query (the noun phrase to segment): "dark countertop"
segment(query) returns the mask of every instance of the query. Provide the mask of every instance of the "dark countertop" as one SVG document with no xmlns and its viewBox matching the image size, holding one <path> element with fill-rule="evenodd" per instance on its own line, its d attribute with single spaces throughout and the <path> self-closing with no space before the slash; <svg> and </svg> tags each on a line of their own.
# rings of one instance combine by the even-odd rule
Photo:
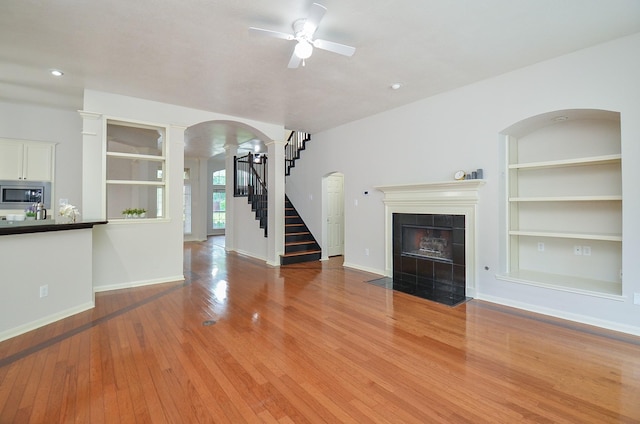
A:
<svg viewBox="0 0 640 424">
<path fill-rule="evenodd" d="M 0 236 L 6 235 L 25 234 L 45 232 L 59 231 L 83 229 L 91 228 L 96 225 L 105 224 L 109 221 L 90 220 L 84 221 L 79 221 L 74 223 L 64 222 L 57 222 L 51 219 L 46 220 L 14 221 L 0 221 Z"/>
</svg>

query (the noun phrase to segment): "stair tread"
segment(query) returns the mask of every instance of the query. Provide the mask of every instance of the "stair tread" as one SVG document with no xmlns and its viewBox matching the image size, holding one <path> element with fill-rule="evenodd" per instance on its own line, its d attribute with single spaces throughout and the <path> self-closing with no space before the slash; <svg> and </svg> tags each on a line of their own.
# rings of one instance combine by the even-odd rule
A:
<svg viewBox="0 0 640 424">
<path fill-rule="evenodd" d="M 316 244 L 316 241 L 312 240 L 303 240 L 305 241 L 286 242 L 285 241 L 285 246 L 295 246 L 307 244 Z"/>
<path fill-rule="evenodd" d="M 321 253 L 321 250 L 307 250 L 305 251 L 285 253 L 280 256 L 286 257 L 299 256 L 305 255 L 316 254 Z"/>
</svg>

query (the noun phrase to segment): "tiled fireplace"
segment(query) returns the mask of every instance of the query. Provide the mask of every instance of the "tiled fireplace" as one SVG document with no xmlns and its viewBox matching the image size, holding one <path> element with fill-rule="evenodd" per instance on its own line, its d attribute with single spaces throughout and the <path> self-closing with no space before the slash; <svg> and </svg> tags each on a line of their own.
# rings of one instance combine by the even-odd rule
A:
<svg viewBox="0 0 640 424">
<path fill-rule="evenodd" d="M 384 192 L 385 214 L 385 275 L 393 280 L 393 289 L 450 305 L 454 305 L 475 296 L 476 266 L 476 214 L 479 187 L 484 184 L 484 180 L 468 180 L 437 183 L 431 183 L 375 187 Z"/>
<path fill-rule="evenodd" d="M 454 305 L 466 300 L 465 253 L 465 215 L 415 214 L 393 213 L 393 262 L 392 285 L 393 289 L 449 305 Z"/>
</svg>

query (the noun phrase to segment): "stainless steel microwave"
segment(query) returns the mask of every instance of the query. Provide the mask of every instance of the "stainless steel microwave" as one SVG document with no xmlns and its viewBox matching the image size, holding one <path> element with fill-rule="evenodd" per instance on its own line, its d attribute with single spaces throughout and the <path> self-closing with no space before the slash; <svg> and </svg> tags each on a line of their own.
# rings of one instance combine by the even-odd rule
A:
<svg viewBox="0 0 640 424">
<path fill-rule="evenodd" d="M 45 208 L 51 208 L 51 182 L 21 181 L 0 181 L 0 209 L 25 209 L 34 203 L 43 203 Z"/>
</svg>

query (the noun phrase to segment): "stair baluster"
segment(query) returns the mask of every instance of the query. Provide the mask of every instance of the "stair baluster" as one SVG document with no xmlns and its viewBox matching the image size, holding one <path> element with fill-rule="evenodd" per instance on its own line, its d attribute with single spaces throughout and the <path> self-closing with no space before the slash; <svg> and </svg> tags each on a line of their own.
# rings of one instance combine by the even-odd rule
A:
<svg viewBox="0 0 640 424">
<path fill-rule="evenodd" d="M 256 219 L 260 221 L 260 228 L 264 229 L 264 236 L 267 237 L 267 224 L 268 220 L 267 213 L 267 159 L 266 155 L 255 155 L 250 153 L 243 157 L 234 157 L 234 197 L 247 197 L 247 200 L 255 214 Z"/>
<path fill-rule="evenodd" d="M 301 131 L 292 131 L 287 139 L 287 143 L 285 147 L 285 175 L 289 177 L 292 168 L 295 166 L 295 161 L 300 158 L 300 152 L 306 148 L 306 142 L 311 139 L 311 134 Z"/>
<path fill-rule="evenodd" d="M 234 157 L 234 197 L 246 197 L 260 223 L 260 228 L 264 228 L 264 236 L 267 237 L 267 155 L 250 153 L 242 157 Z M 285 198 L 285 251 L 281 258 L 281 265 L 319 260 L 321 256 L 321 248 L 286 195 Z M 290 175 L 291 168 L 295 167 L 295 161 L 300 158 L 300 152 L 305 149 L 307 141 L 311 139 L 310 134 L 300 131 L 291 131 L 285 149 L 285 176 Z"/>
</svg>

